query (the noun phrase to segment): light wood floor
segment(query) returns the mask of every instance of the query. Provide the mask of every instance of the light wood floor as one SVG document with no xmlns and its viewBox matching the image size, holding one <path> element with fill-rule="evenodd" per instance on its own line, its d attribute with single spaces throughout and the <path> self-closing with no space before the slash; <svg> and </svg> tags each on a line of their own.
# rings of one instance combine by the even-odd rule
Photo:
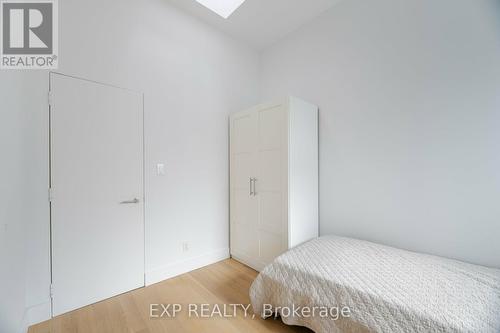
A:
<svg viewBox="0 0 500 333">
<path fill-rule="evenodd" d="M 256 276 L 257 272 L 233 260 L 229 259 L 157 284 L 130 292 L 83 308 L 54 318 L 48 321 L 30 327 L 29 333 L 68 333 L 72 332 L 89 333 L 104 333 L 125 332 L 129 333 L 166 332 L 180 333 L 185 332 L 221 333 L 228 332 L 312 332 L 304 328 L 287 326 L 279 320 L 262 320 L 257 316 L 244 318 L 244 312 L 241 308 L 235 318 L 198 318 L 188 317 L 188 304 L 250 304 L 248 293 L 250 285 Z M 175 318 L 150 318 L 150 304 L 183 304 L 183 311 Z"/>
</svg>

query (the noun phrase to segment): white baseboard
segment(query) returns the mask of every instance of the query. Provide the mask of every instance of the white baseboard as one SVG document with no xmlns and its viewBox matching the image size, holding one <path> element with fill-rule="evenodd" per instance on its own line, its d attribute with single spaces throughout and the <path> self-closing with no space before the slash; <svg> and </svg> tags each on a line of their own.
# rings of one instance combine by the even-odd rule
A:
<svg viewBox="0 0 500 333">
<path fill-rule="evenodd" d="M 146 272 L 145 277 L 146 286 L 148 286 L 165 280 L 191 271 L 229 258 L 230 257 L 228 247 L 210 252 L 206 254 L 178 261 L 168 265 Z M 20 333 L 26 333 L 29 327 L 29 326 L 51 319 L 51 304 L 50 299 L 42 303 L 28 307 L 25 311 L 21 331 Z"/>
<path fill-rule="evenodd" d="M 40 304 L 31 306 L 26 309 L 24 314 L 22 327 L 21 332 L 26 333 L 31 325 L 32 325 L 51 319 L 51 304 L 50 299 Z"/>
<path fill-rule="evenodd" d="M 174 277 L 191 271 L 229 258 L 229 251 L 228 247 L 223 249 L 219 249 L 203 255 L 174 262 L 171 264 L 155 269 L 146 272 L 145 277 L 146 286 L 148 286 Z"/>
</svg>

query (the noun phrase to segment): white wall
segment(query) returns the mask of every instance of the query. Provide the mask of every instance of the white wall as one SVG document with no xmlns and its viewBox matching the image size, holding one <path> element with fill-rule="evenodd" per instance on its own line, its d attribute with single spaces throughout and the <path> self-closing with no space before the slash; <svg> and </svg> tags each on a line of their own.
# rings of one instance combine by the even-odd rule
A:
<svg viewBox="0 0 500 333">
<path fill-rule="evenodd" d="M 145 93 L 146 173 L 146 271 L 149 283 L 181 271 L 228 255 L 228 141 L 227 118 L 229 113 L 258 103 L 259 54 L 173 7 L 165 0 L 134 1 L 130 0 L 98 1 L 59 0 L 60 72 L 141 91 Z M 26 306 L 25 323 L 46 319 L 49 312 L 49 227 L 47 197 L 48 171 L 47 148 L 47 105 L 48 73 L 44 71 L 21 73 L 0 71 L 1 97 L 2 161 L 9 161 L 9 165 L 2 165 L 2 197 L 9 198 L 10 208 L 7 212 L 2 205 L 2 229 L 4 221 L 13 221 L 8 227 L 10 243 L 4 244 L 2 230 L 2 283 L 4 269 L 10 272 L 7 283 L 12 282 L 9 292 L 16 304 L 5 313 L 3 305 L 0 313 L 9 319 L 0 318 L 0 331 L 18 325 Z M 155 176 L 155 163 L 166 163 L 166 176 Z M 189 242 L 189 252 L 182 252 L 182 242 Z M 11 262 L 22 265 L 9 268 Z M 21 251 L 26 244 L 26 255 Z"/>
<path fill-rule="evenodd" d="M 263 53 L 263 94 L 267 99 L 290 93 L 320 104 L 320 226 L 322 234 L 334 233 L 366 239 L 404 248 L 500 267 L 500 204 L 500 150 L 500 8 L 496 0 L 381 0 L 375 1 L 345 0 L 308 25 L 297 31 Z"/>
<path fill-rule="evenodd" d="M 16 332 L 29 321 L 48 313 L 46 305 L 50 282 L 48 258 L 48 246 L 49 242 L 48 229 L 47 184 L 47 167 L 44 163 L 47 152 L 44 121 L 47 108 L 46 104 L 48 84 L 46 73 L 38 71 L 0 71 L 0 149 L 2 153 L 0 167 L 0 293 L 0 332 Z M 33 288 L 37 284 L 42 288 Z"/>
<path fill-rule="evenodd" d="M 2 72 L 0 78 L 0 99 L 1 103 L 0 116 L 0 151 L 2 152 L 0 162 L 1 189 L 0 196 L 0 332 L 17 332 L 24 316 L 26 290 L 25 286 L 26 266 L 26 230 L 30 217 L 30 213 L 26 206 L 30 204 L 32 187 L 29 181 L 31 156 L 33 153 L 30 130 L 32 126 L 31 113 L 29 109 L 29 103 L 24 97 L 24 88 L 28 83 L 29 75 L 9 72 Z"/>
</svg>

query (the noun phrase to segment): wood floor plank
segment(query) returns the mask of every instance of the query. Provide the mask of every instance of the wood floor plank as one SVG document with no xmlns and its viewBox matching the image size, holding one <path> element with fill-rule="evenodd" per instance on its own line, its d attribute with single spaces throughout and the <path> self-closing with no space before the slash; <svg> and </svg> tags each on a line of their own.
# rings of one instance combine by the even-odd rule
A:
<svg viewBox="0 0 500 333">
<path fill-rule="evenodd" d="M 190 303 L 199 305 L 204 304 L 219 305 L 222 310 L 224 305 L 241 304 L 248 305 L 250 301 L 248 292 L 251 284 L 257 275 L 256 271 L 232 259 L 228 259 L 186 274 L 91 305 L 54 318 L 48 321 L 30 327 L 29 333 L 171 333 L 189 333 L 193 332 L 214 333 L 249 333 L 256 332 L 263 333 L 312 332 L 304 328 L 284 325 L 280 320 L 262 320 L 250 310 L 249 317 L 245 317 L 243 308 L 238 308 L 237 316 L 229 318 L 222 317 L 206 318 L 199 318 L 189 315 L 188 307 Z M 174 318 L 150 318 L 150 304 L 178 304 L 183 305 L 183 310 Z"/>
</svg>

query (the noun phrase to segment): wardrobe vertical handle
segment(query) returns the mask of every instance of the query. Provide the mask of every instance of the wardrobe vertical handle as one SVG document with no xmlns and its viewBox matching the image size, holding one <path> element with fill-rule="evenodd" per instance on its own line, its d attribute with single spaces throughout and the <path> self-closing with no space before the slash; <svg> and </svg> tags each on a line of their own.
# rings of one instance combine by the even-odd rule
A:
<svg viewBox="0 0 500 333">
<path fill-rule="evenodd" d="M 253 195 L 255 196 L 257 195 L 256 186 L 257 178 L 253 178 Z"/>
<path fill-rule="evenodd" d="M 253 181 L 253 178 L 250 177 L 249 179 L 250 195 L 251 197 L 253 194 L 253 183 L 252 185 Z"/>
</svg>

